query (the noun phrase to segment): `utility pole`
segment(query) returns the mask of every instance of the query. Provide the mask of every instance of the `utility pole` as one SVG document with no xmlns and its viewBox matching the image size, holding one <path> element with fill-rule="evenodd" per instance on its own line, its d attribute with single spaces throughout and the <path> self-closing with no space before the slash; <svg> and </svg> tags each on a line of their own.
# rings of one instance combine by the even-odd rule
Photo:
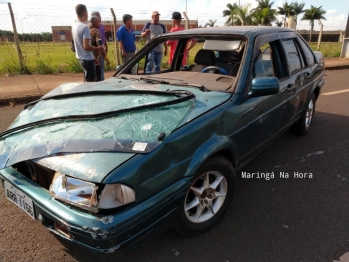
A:
<svg viewBox="0 0 349 262">
<path fill-rule="evenodd" d="M 342 43 L 341 58 L 349 58 L 349 12 L 348 15 L 346 27 L 344 34 L 344 38 Z"/>
</svg>

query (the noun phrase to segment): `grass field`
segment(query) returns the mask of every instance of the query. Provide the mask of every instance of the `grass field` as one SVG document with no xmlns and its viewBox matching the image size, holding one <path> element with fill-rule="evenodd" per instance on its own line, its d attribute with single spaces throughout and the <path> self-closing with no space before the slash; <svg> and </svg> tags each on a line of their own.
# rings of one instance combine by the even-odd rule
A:
<svg viewBox="0 0 349 262">
<path fill-rule="evenodd" d="M 70 48 L 70 42 L 62 43 L 51 43 L 43 42 L 41 43 L 21 43 L 21 48 L 24 59 L 24 63 L 29 72 L 41 74 L 54 74 L 70 72 L 82 72 L 82 69 L 78 61 L 75 57 L 75 53 L 72 52 Z M 14 44 L 10 43 L 0 44 L 0 75 L 9 74 L 7 75 L 26 73 L 24 72 L 20 72 L 19 62 Z M 342 44 L 340 43 L 322 43 L 319 50 L 323 53 L 325 57 L 339 57 Z M 106 67 L 106 70 L 114 70 L 116 66 L 115 52 L 114 43 L 109 43 L 109 50 L 108 57 L 111 63 L 110 67 Z M 200 48 L 199 44 L 190 51 L 190 56 L 188 60 L 188 64 L 193 64 L 193 59 L 196 53 Z M 168 57 L 164 57 L 162 63 L 163 67 L 168 67 Z M 314 43 L 309 44 L 313 50 L 316 50 L 318 44 Z M 142 44 L 139 44 L 138 49 L 139 50 Z"/>
</svg>

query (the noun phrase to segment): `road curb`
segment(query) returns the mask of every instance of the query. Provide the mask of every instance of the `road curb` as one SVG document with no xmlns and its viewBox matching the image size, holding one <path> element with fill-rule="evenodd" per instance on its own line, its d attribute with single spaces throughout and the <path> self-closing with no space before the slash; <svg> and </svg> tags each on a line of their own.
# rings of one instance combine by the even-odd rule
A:
<svg viewBox="0 0 349 262">
<path fill-rule="evenodd" d="M 349 65 L 340 65 L 336 66 L 326 67 L 326 64 L 325 66 L 325 70 L 338 70 L 345 69 L 349 69 Z"/>
<path fill-rule="evenodd" d="M 37 95 L 33 96 L 29 96 L 19 97 L 10 98 L 0 99 L 0 106 L 4 106 L 13 104 L 18 103 L 28 103 L 39 99 L 44 95 Z"/>
<path fill-rule="evenodd" d="M 4 106 L 13 104 L 18 103 L 28 103 L 39 99 L 44 95 L 32 95 L 34 96 L 30 96 L 16 97 L 0 99 L 0 106 Z M 349 64 L 345 65 L 339 65 L 327 67 L 325 66 L 325 70 L 336 70 L 349 69 Z"/>
</svg>

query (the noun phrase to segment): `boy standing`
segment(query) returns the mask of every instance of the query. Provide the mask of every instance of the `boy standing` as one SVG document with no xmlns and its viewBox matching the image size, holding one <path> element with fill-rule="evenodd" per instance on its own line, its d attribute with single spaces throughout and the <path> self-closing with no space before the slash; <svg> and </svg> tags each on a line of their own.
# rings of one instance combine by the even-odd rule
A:
<svg viewBox="0 0 349 262">
<path fill-rule="evenodd" d="M 101 22 L 98 29 L 99 29 L 100 34 L 100 39 L 102 40 L 102 44 L 105 45 L 105 55 L 108 51 L 108 49 L 107 42 L 105 36 L 105 31 L 104 26 Z M 104 66 L 105 60 L 103 56 L 101 56 L 100 63 L 100 77 L 101 81 L 104 81 Z M 95 11 L 91 13 L 91 16 L 98 16 L 101 21 L 102 21 L 102 19 L 100 13 L 97 11 Z M 108 60 L 106 62 L 108 66 L 110 63 Z"/>
<path fill-rule="evenodd" d="M 172 32 L 181 31 L 185 29 L 181 25 L 182 17 L 180 12 L 173 12 L 172 15 L 172 22 L 173 28 L 169 31 Z M 172 62 L 174 53 L 177 46 L 178 40 L 170 40 L 168 41 L 167 42 L 167 46 L 170 46 L 169 65 L 170 64 L 171 66 Z M 189 47 L 186 48 L 185 51 L 181 64 L 182 66 L 187 64 L 187 58 L 189 55 L 189 50 L 195 45 L 197 41 L 194 39 L 192 39 L 191 38 Z"/>
</svg>

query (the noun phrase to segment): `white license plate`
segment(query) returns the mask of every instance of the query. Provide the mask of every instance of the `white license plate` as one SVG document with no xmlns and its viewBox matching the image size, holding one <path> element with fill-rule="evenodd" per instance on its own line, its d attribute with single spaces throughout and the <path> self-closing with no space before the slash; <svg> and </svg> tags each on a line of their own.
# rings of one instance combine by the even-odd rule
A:
<svg viewBox="0 0 349 262">
<path fill-rule="evenodd" d="M 31 217 L 35 220 L 35 217 L 33 205 L 33 201 L 27 196 L 5 181 L 4 184 L 5 193 L 6 197 L 24 211 Z"/>
</svg>

